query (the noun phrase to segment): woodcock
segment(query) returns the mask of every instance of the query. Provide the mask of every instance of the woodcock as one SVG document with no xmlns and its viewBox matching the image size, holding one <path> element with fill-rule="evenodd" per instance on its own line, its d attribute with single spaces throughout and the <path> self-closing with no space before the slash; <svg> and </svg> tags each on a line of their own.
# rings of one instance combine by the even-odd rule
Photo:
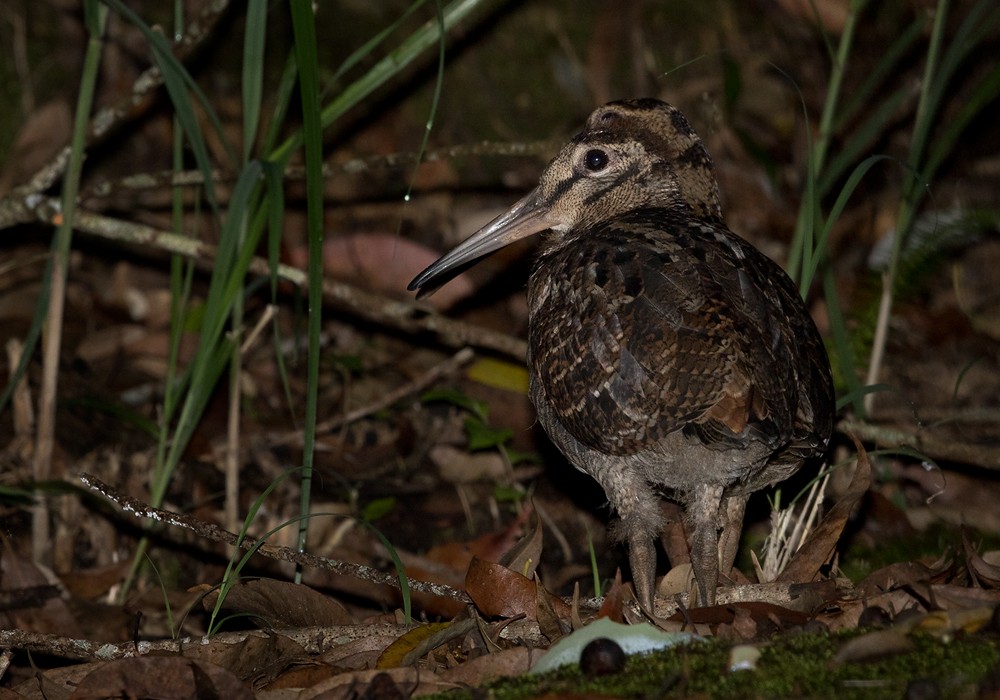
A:
<svg viewBox="0 0 1000 700">
<path fill-rule="evenodd" d="M 592 112 L 582 132 L 565 145 L 543 173 L 538 186 L 507 211 L 419 274 L 408 287 L 427 295 L 477 259 L 523 237 L 547 230 L 528 283 L 530 395 L 543 428 L 572 464 L 598 480 L 621 521 L 615 531 L 627 544 L 637 599 L 648 610 L 653 611 L 656 564 L 655 540 L 663 528 L 659 499 L 663 494 L 682 505 L 700 603 L 714 605 L 719 572 L 730 573 L 738 548 L 746 502 L 751 493 L 782 480 L 825 449 L 832 430 L 834 403 L 830 366 L 821 338 L 793 282 L 776 264 L 730 230 L 723 219 L 714 168 L 708 152 L 680 111 L 656 99 L 614 102 Z"/>
</svg>

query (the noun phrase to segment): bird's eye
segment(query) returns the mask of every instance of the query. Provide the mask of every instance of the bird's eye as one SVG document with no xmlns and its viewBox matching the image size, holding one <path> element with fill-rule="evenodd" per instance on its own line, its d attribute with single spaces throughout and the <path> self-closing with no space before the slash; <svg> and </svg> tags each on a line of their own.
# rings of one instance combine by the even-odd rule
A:
<svg viewBox="0 0 1000 700">
<path fill-rule="evenodd" d="M 599 149 L 591 149 L 585 154 L 584 161 L 585 167 L 592 172 L 597 172 L 602 170 L 607 167 L 609 160 L 608 154 L 604 151 Z"/>
</svg>

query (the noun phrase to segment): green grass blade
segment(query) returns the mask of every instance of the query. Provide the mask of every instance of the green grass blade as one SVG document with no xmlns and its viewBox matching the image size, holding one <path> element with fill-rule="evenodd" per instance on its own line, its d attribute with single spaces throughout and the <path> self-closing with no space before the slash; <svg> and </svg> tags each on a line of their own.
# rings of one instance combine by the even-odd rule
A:
<svg viewBox="0 0 1000 700">
<path fill-rule="evenodd" d="M 304 431 L 303 460 L 303 472 L 301 482 L 300 514 L 305 517 L 310 509 L 315 435 L 318 407 L 320 340 L 322 316 L 322 256 L 324 204 L 323 200 L 322 151 L 322 125 L 320 119 L 318 64 L 314 18 L 310 0 L 291 0 L 290 7 L 291 12 L 303 118 L 303 135 L 305 151 L 308 252 L 308 317 L 307 392 Z M 306 548 L 307 522 L 304 518 L 300 523 L 298 546 L 300 551 Z M 302 572 L 297 572 L 296 578 L 300 580 Z"/>
<path fill-rule="evenodd" d="M 437 78 L 435 82 L 430 112 L 426 121 L 422 139 L 417 154 L 416 163 L 403 200 L 409 202 L 419 166 L 426 150 L 430 135 L 436 116 L 441 94 L 441 90 L 444 80 L 445 58 L 445 31 L 444 18 L 440 2 L 436 0 L 435 4 L 440 30 Z"/>
<path fill-rule="evenodd" d="M 261 152 L 267 154 L 273 154 L 275 150 L 275 145 L 280 137 L 292 96 L 297 85 L 297 67 L 294 52 L 290 52 L 276 91 L 273 112 L 263 143 Z M 288 153 L 284 159 L 287 160 Z M 269 158 L 274 159 L 273 155 Z"/>
<path fill-rule="evenodd" d="M 824 171 L 819 177 L 817 192 L 821 199 L 828 195 L 834 186 L 854 163 L 858 161 L 862 154 L 869 151 L 873 143 L 884 134 L 886 122 L 901 109 L 905 102 L 913 98 L 914 90 L 910 85 L 904 85 L 893 92 L 871 109 L 867 117 L 853 132 L 850 138 L 843 143 L 835 156 L 831 157 Z"/>
<path fill-rule="evenodd" d="M 828 267 L 823 270 L 823 297 L 826 302 L 832 338 L 833 352 L 831 359 L 834 365 L 836 375 L 846 387 L 846 395 L 858 398 L 854 402 L 854 409 L 859 417 L 865 417 L 865 410 L 861 399 L 863 395 L 860 390 L 860 384 L 843 311 L 841 307 L 833 271 Z"/>
<path fill-rule="evenodd" d="M 817 249 L 826 250 L 833 227 L 841 215 L 851 197 L 864 177 L 874 165 L 882 161 L 894 160 L 888 156 L 876 155 L 867 158 L 855 167 L 839 194 L 827 218 L 816 244 Z M 809 264 L 804 265 L 802 286 L 807 289 L 817 270 L 819 263 L 818 256 L 811 260 Z"/>
<path fill-rule="evenodd" d="M 168 487 L 170 478 L 184 451 L 222 373 L 227 365 L 236 341 L 224 334 L 232 311 L 241 292 L 244 278 L 257 243 L 254 232 L 246 233 L 246 212 L 252 209 L 251 202 L 260 185 L 262 165 L 252 161 L 243 171 L 235 184 L 230 202 L 230 214 L 223 223 L 217 257 L 218 264 L 213 273 L 205 303 L 199 346 L 189 370 L 188 388 L 167 456 L 152 490 L 151 503 L 158 507 Z"/>
<path fill-rule="evenodd" d="M 412 607 L 411 594 L 408 583 L 408 577 L 403 564 L 396 550 L 391 543 L 383 533 L 371 523 L 362 521 L 362 524 L 372 531 L 379 539 L 389 554 L 395 568 L 400 586 L 400 590 L 402 599 L 404 616 L 404 623 L 408 628 L 412 622 Z"/>
<path fill-rule="evenodd" d="M 243 133 L 243 163 L 250 160 L 259 126 L 262 105 L 264 66 L 267 22 L 267 0 L 249 0 L 247 6 L 242 73 Z"/>
<path fill-rule="evenodd" d="M 929 180 L 933 178 L 943 161 L 952 153 L 953 149 L 959 138 L 971 121 L 1000 96 L 1000 65 L 986 76 L 977 89 L 964 103 L 958 113 L 948 121 L 943 132 L 932 144 L 923 172 L 924 177 Z"/>
<path fill-rule="evenodd" d="M 214 192 L 211 162 L 201 129 L 194 112 L 194 107 L 189 94 L 193 94 L 211 123 L 226 151 L 232 167 L 239 162 L 216 113 L 205 95 L 181 63 L 174 55 L 168 42 L 161 32 L 154 30 L 120 0 L 102 0 L 138 28 L 148 42 L 163 77 L 163 81 L 189 142 L 206 186 L 206 195 L 214 210 L 218 211 L 217 199 Z"/>
<path fill-rule="evenodd" d="M 879 102 L 878 95 L 884 83 L 892 78 L 908 55 L 922 36 L 927 24 L 926 16 L 921 13 L 880 57 L 863 81 L 849 98 L 834 119 L 833 132 L 838 133 L 849 123 L 854 121 L 862 113 L 869 114 L 872 109 L 872 105 Z M 901 88 L 909 94 L 910 88 Z"/>
</svg>

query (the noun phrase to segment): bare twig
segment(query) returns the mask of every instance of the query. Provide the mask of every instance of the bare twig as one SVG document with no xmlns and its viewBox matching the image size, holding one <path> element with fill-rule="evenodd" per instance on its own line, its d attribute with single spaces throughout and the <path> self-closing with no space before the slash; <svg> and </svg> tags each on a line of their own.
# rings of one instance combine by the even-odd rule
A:
<svg viewBox="0 0 1000 700">
<path fill-rule="evenodd" d="M 258 546 L 259 539 L 249 536 L 242 538 L 227 530 L 189 515 L 175 513 L 171 511 L 155 508 L 140 500 L 123 494 L 92 475 L 81 474 L 80 479 L 88 487 L 100 493 L 115 503 L 124 511 L 139 517 L 190 530 L 200 537 L 249 550 Z M 368 566 L 326 558 L 301 552 L 287 547 L 271 545 L 264 542 L 255 550 L 263 556 L 304 566 L 332 571 L 338 574 L 350 576 L 376 584 L 399 588 L 399 582 L 396 577 Z M 439 584 L 410 579 L 407 584 L 412 591 L 449 598 L 466 603 L 471 602 L 466 593 L 444 584 Z"/>
<path fill-rule="evenodd" d="M 154 652 L 180 652 L 186 647 L 193 647 L 204 643 L 206 639 L 189 637 L 154 641 L 107 643 L 14 629 L 0 631 L 0 647 L 42 653 L 64 658 L 107 661 L 140 656 Z M 345 625 L 319 628 L 314 627 L 284 630 L 280 634 L 299 643 L 307 653 L 315 654 L 324 652 L 346 642 L 378 635 L 393 638 L 405 631 L 404 626 L 387 623 L 373 624 Z M 251 637 L 270 638 L 276 634 L 274 630 L 253 630 L 221 633 L 211 636 L 212 642 L 222 645 L 241 644 Z"/>
<path fill-rule="evenodd" d="M 394 300 L 339 281 L 323 279 L 324 301 L 363 319 L 413 335 L 432 334 L 444 345 L 457 348 L 471 346 L 495 352 L 515 360 L 524 360 L 526 353 L 526 342 L 522 339 L 442 316 L 426 305 L 409 301 Z M 76 230 L 111 240 L 123 241 L 189 257 L 206 270 L 215 265 L 216 248 L 194 238 L 147 226 L 78 210 L 74 223 Z M 56 223 L 61 215 L 58 200 L 40 196 L 33 206 L 33 215 L 43 222 Z M 282 278 L 301 287 L 306 284 L 306 274 L 303 270 L 281 263 L 276 273 Z M 268 260 L 257 257 L 251 262 L 250 271 L 261 275 L 270 275 Z"/>
<path fill-rule="evenodd" d="M 854 420 L 843 420 L 837 426 L 839 432 L 852 433 L 863 439 L 876 442 L 879 446 L 892 448 L 905 447 L 921 452 L 934 459 L 958 462 L 991 470 L 1000 470 L 1000 451 L 993 446 L 981 446 L 960 442 L 950 438 L 938 437 L 926 431 L 906 431 L 887 426 L 882 426 Z"/>
<path fill-rule="evenodd" d="M 417 152 L 403 152 L 352 159 L 337 163 L 323 163 L 322 176 L 327 179 L 340 174 L 355 175 L 431 162 L 452 160 L 458 158 L 493 156 L 520 157 L 549 155 L 559 147 L 555 141 L 543 140 L 517 143 L 484 141 L 477 143 L 455 145 L 427 151 L 421 159 Z M 166 170 L 158 172 L 133 174 L 112 180 L 98 180 L 89 190 L 82 194 L 83 199 L 96 199 L 128 192 L 140 192 L 184 186 L 194 186 L 204 184 L 204 175 L 200 170 L 176 172 Z M 285 169 L 284 176 L 285 181 L 305 180 L 305 168 L 299 165 L 290 165 Z M 235 173 L 226 173 L 216 170 L 211 173 L 214 182 L 226 182 L 234 179 Z"/>
</svg>

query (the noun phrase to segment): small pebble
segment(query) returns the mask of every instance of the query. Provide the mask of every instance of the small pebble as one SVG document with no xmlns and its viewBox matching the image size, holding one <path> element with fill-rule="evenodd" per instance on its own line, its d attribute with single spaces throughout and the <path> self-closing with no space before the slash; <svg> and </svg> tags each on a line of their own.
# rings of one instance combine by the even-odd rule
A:
<svg viewBox="0 0 1000 700">
<path fill-rule="evenodd" d="M 627 657 L 621 646 L 616 642 L 605 637 L 600 637 L 592 640 L 583 648 L 580 658 L 580 666 L 583 673 L 588 676 L 592 677 L 619 673 L 624 669 Z"/>
<path fill-rule="evenodd" d="M 884 629 L 888 627 L 892 624 L 892 618 L 889 612 L 879 606 L 869 606 L 864 609 L 859 616 L 858 625 L 859 629 Z"/>
<path fill-rule="evenodd" d="M 756 670 L 758 661 L 761 655 L 760 649 L 753 645 L 736 645 L 730 650 L 729 661 L 729 672 L 752 671 Z"/>
<path fill-rule="evenodd" d="M 824 622 L 816 619 L 812 619 L 805 623 L 803 627 L 803 631 L 809 634 L 828 634 L 830 630 L 828 625 Z"/>
</svg>

